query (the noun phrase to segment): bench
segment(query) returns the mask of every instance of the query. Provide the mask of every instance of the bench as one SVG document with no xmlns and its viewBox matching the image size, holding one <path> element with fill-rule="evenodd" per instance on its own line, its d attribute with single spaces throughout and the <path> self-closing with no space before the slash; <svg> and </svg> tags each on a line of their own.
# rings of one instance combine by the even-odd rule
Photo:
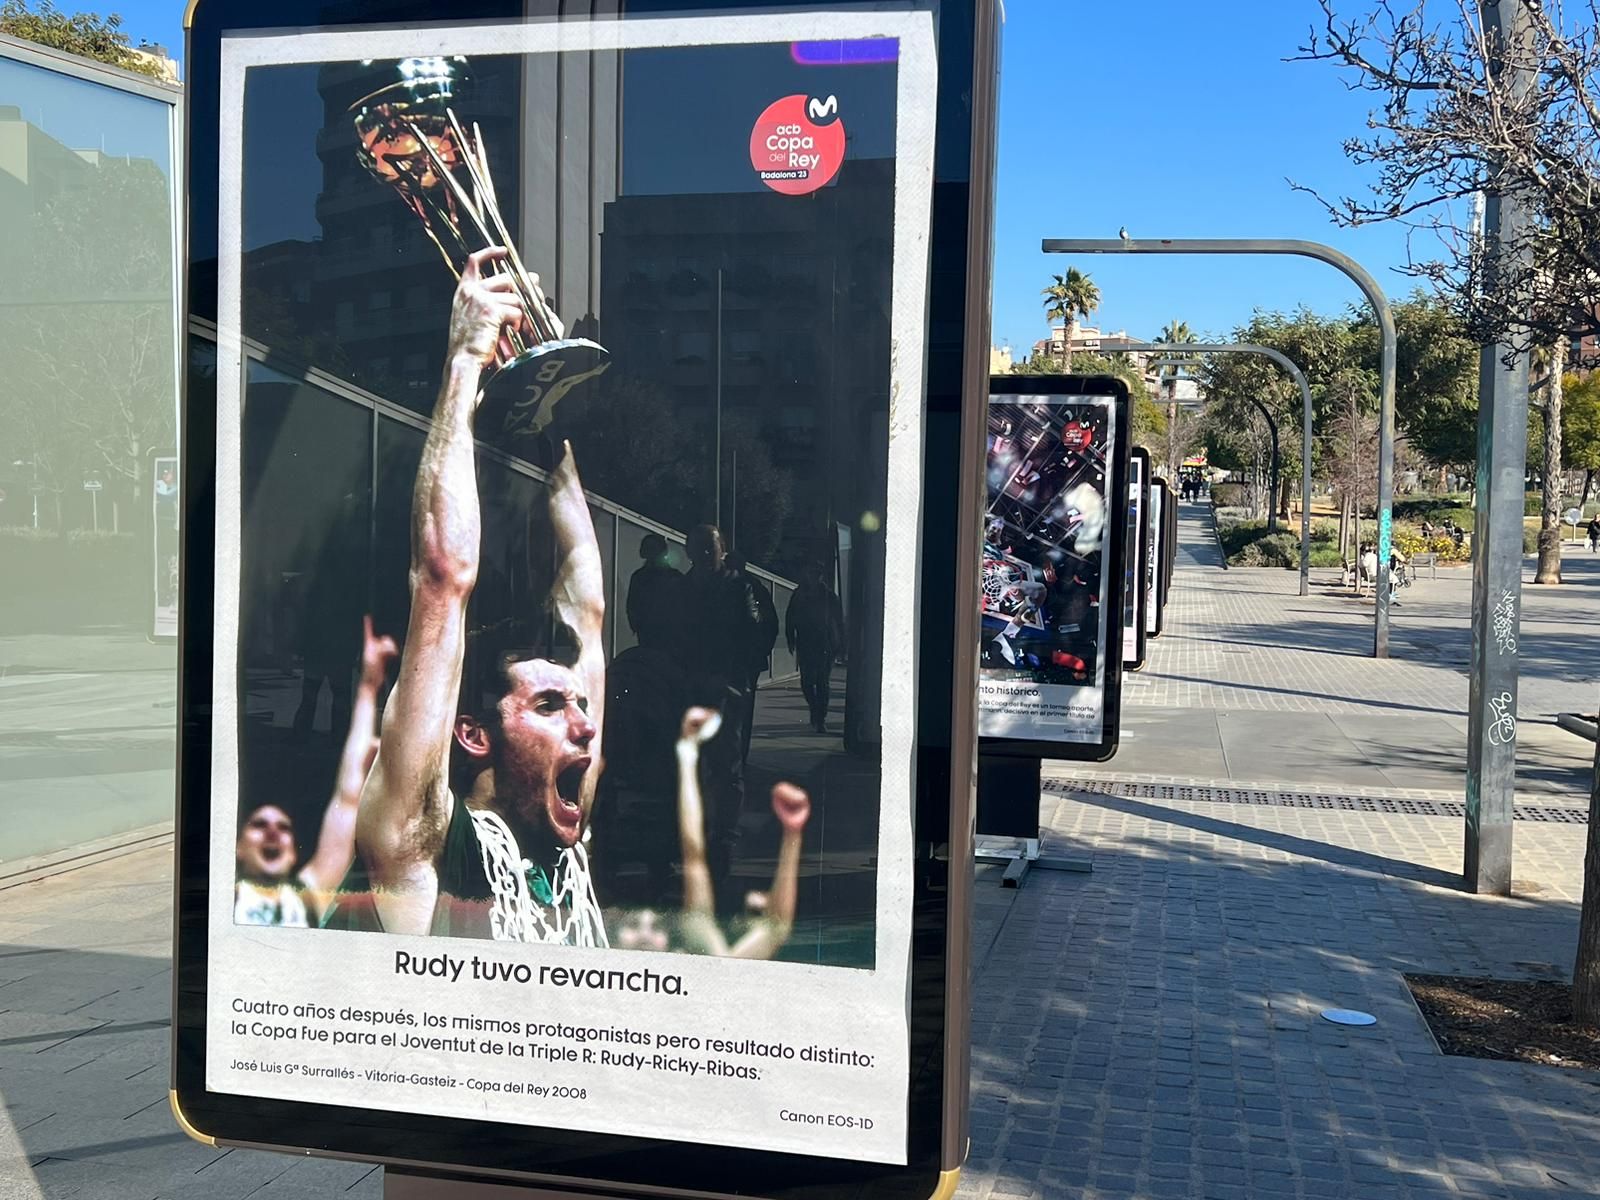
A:
<svg viewBox="0 0 1600 1200">
<path fill-rule="evenodd" d="M 1373 588 L 1373 581 L 1367 578 L 1360 572 L 1358 564 L 1346 559 L 1341 559 L 1343 574 L 1341 586 L 1354 591 L 1359 595 L 1363 594 Z"/>
<path fill-rule="evenodd" d="M 1409 565 L 1414 571 L 1426 565 L 1430 570 L 1430 578 L 1436 579 L 1438 555 L 1432 552 L 1420 552 L 1409 557 Z"/>
</svg>

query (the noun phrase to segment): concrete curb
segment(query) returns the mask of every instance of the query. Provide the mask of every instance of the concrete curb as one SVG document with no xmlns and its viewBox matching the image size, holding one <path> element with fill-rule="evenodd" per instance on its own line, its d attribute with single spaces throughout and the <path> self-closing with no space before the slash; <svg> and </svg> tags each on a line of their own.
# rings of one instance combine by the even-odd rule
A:
<svg viewBox="0 0 1600 1200">
<path fill-rule="evenodd" d="M 1557 714 L 1556 725 L 1590 741 L 1597 741 L 1597 733 L 1600 729 L 1595 721 L 1578 714 L 1568 713 Z"/>
<path fill-rule="evenodd" d="M 173 840 L 173 826 L 170 821 L 68 848 L 53 853 L 10 862 L 0 862 L 0 891 L 153 847 L 170 846 Z"/>
<path fill-rule="evenodd" d="M 1220 536 L 1220 527 L 1217 519 L 1215 506 L 1207 502 L 1205 506 L 1207 518 L 1211 526 L 1214 539 L 1217 543 L 1222 569 L 1226 570 L 1230 569 L 1226 550 Z"/>
</svg>

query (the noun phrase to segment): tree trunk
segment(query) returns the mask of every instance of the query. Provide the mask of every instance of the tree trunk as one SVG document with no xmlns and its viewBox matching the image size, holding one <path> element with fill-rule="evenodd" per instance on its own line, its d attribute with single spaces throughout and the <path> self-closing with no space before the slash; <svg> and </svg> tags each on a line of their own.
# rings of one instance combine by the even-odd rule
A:
<svg viewBox="0 0 1600 1200">
<path fill-rule="evenodd" d="M 1178 441 L 1177 418 L 1178 409 L 1175 396 L 1176 390 L 1176 379 L 1171 382 L 1167 412 L 1168 430 L 1167 459 L 1169 475 L 1175 477 L 1177 473 L 1177 445 Z"/>
<path fill-rule="evenodd" d="M 1277 528 L 1281 466 L 1279 436 L 1276 422 L 1264 411 L 1271 439 L 1269 471 L 1269 482 L 1265 497 L 1266 503 L 1266 528 L 1269 533 L 1275 532 Z"/>
<path fill-rule="evenodd" d="M 1580 1025 L 1600 1028 L 1600 743 L 1597 743 L 1591 793 L 1584 865 L 1582 901 L 1578 941 L 1573 980 L 1573 1002 L 1574 1018 Z"/>
<path fill-rule="evenodd" d="M 1561 583 L 1561 491 L 1563 371 L 1565 365 L 1567 341 L 1558 337 L 1550 348 L 1548 395 L 1545 407 L 1544 466 L 1542 474 L 1541 528 L 1538 537 L 1538 562 L 1534 583 L 1555 585 Z"/>
<path fill-rule="evenodd" d="M 1584 481 L 1580 501 L 1580 510 L 1586 506 L 1588 501 L 1593 481 L 1594 473 L 1593 469 L 1589 469 L 1585 471 Z"/>
<path fill-rule="evenodd" d="M 1072 346 L 1073 337 L 1077 326 L 1077 317 L 1069 317 L 1065 325 L 1062 353 L 1063 373 L 1070 373 L 1071 360 L 1073 351 Z"/>
</svg>

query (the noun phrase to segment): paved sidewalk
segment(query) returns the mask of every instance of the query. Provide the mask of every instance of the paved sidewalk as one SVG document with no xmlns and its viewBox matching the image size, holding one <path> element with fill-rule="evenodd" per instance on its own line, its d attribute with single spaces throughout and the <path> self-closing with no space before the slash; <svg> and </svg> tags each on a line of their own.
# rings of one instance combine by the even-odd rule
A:
<svg viewBox="0 0 1600 1200">
<path fill-rule="evenodd" d="M 1595 1194 L 1600 1176 L 1600 1082 L 1593 1073 L 1440 1056 L 1400 977 L 1410 971 L 1545 978 L 1566 975 L 1575 942 L 1583 825 L 1517 826 L 1519 871 L 1529 892 L 1509 900 L 1473 897 L 1456 890 L 1461 822 L 1454 819 L 1046 793 L 1049 831 L 1093 852 L 1093 874 L 1033 873 L 1020 893 L 980 886 L 980 984 L 974 1016 L 973 1160 L 962 1196 L 987 1197 L 1359 1200 L 1476 1197 L 1527 1200 Z M 1370 1029 L 1336 1027 L 1317 1015 L 1326 1005 L 1362 1009 L 1379 1017 Z"/>
<path fill-rule="evenodd" d="M 1471 583 L 1465 569 L 1444 569 L 1404 590 L 1392 623 L 1391 659 L 1371 659 L 1373 610 L 1370 599 L 1357 599 L 1337 586 L 1336 572 L 1314 571 L 1311 596 L 1299 597 L 1297 572 L 1273 569 L 1221 569 L 1208 508 L 1194 503 L 1180 509 L 1179 561 L 1164 635 L 1150 642 L 1147 668 L 1124 676 L 1123 744 L 1113 760 L 1089 771 L 1260 783 L 1464 791 Z M 1586 804 L 1592 745 L 1554 725 L 1558 711 L 1593 711 L 1600 687 L 1600 558 L 1573 554 L 1566 563 L 1562 588 L 1524 587 L 1519 706 L 1519 791 Z"/>
</svg>

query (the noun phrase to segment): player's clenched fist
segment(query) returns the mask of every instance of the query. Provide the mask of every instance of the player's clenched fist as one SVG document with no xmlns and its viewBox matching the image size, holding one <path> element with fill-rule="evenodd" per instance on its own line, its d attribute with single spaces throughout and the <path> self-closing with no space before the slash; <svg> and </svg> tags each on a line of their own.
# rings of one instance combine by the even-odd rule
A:
<svg viewBox="0 0 1600 1200">
<path fill-rule="evenodd" d="M 491 264 L 506 259 L 509 251 L 501 247 L 489 247 L 470 255 L 463 270 L 453 299 L 449 335 L 449 355 L 451 359 L 466 357 L 482 366 L 490 364 L 502 350 L 505 333 L 526 331 L 527 318 L 509 274 L 484 274 Z"/>
</svg>

